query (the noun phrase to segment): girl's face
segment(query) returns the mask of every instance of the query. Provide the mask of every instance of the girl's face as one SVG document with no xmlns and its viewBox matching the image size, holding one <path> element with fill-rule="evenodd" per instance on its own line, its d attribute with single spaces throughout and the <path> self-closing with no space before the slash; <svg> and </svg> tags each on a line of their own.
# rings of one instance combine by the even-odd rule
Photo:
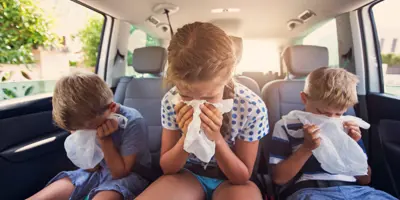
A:
<svg viewBox="0 0 400 200">
<path fill-rule="evenodd" d="M 220 102 L 223 98 L 223 94 L 225 85 L 228 83 L 229 79 L 227 80 L 222 80 L 221 78 L 217 77 L 216 79 L 209 81 L 204 81 L 187 84 L 181 83 L 182 84 L 177 83 L 176 86 L 181 97 L 183 101 L 198 100 L 205 100 L 211 103 L 216 103 Z"/>
</svg>

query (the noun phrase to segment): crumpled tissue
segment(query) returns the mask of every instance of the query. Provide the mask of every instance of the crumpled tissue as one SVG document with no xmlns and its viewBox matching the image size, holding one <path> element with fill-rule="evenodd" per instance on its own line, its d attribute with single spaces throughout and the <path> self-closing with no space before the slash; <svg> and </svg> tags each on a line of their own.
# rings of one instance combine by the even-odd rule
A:
<svg viewBox="0 0 400 200">
<path fill-rule="evenodd" d="M 362 129 L 369 129 L 370 125 L 368 123 L 357 117 L 351 116 L 343 116 L 339 118 L 331 118 L 329 117 L 296 110 L 297 111 L 292 111 L 287 115 L 282 117 L 282 118 L 286 127 L 288 120 L 298 120 L 305 125 L 306 124 L 313 124 L 318 126 L 321 132 L 320 135 L 321 141 L 320 146 L 312 151 L 316 159 L 321 163 L 321 167 L 326 171 L 333 174 L 339 174 L 353 176 L 367 175 L 368 169 L 367 156 L 357 142 L 352 139 L 347 133 L 348 130 L 344 130 L 343 123 L 346 121 L 352 121 L 358 124 Z"/>
<path fill-rule="evenodd" d="M 104 158 L 104 154 L 99 146 L 96 141 L 96 137 L 97 131 L 95 130 L 77 130 L 66 138 L 64 145 L 68 157 L 73 163 L 73 164 L 82 169 L 90 169 L 95 167 Z M 120 128 L 125 128 L 127 124 L 128 119 L 124 116 L 119 114 L 113 114 L 109 117 L 117 120 Z"/>
<path fill-rule="evenodd" d="M 212 105 L 215 107 L 223 114 L 231 111 L 233 106 L 233 99 L 225 99 L 218 103 L 210 103 L 204 100 L 200 100 L 184 101 L 185 104 L 192 106 L 194 110 L 192 122 L 189 124 L 184 143 L 184 150 L 189 153 L 192 153 L 200 160 L 205 163 L 209 163 L 215 153 L 215 146 L 216 148 L 215 142 L 208 139 L 204 132 L 201 128 L 201 121 L 200 116 L 201 112 L 200 105 L 207 103 Z M 175 101 L 176 104 L 179 100 L 180 101 L 178 97 Z"/>
</svg>

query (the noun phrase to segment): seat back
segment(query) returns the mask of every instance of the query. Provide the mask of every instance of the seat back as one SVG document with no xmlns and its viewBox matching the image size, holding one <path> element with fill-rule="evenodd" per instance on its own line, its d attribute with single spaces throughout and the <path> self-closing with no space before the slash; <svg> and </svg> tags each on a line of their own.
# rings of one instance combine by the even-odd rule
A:
<svg viewBox="0 0 400 200">
<path fill-rule="evenodd" d="M 300 110 L 304 108 L 300 98 L 300 92 L 303 91 L 305 81 L 304 78 L 312 71 L 319 68 L 328 66 L 328 51 L 326 47 L 322 47 L 305 45 L 297 45 L 285 49 L 282 55 L 284 63 L 292 79 L 277 80 L 267 83 L 262 90 L 262 98 L 266 104 L 268 111 L 270 127 L 271 133 L 275 124 L 282 116 L 287 114 L 292 110 Z"/>
<path fill-rule="evenodd" d="M 161 138 L 162 127 L 160 118 L 161 114 L 161 100 L 166 92 L 170 88 L 163 87 L 163 80 L 160 74 L 162 72 L 166 62 L 166 57 L 167 53 L 165 48 L 161 47 L 143 47 L 134 50 L 133 66 L 136 72 L 141 73 L 147 73 L 155 75 L 155 77 L 147 78 L 141 78 L 123 77 L 120 79 L 116 89 L 114 100 L 123 105 L 137 109 L 142 115 L 146 122 L 148 130 L 148 136 L 150 152 L 152 156 L 152 163 L 154 168 L 159 168 L 159 162 Z"/>
<path fill-rule="evenodd" d="M 260 96 L 261 95 L 261 91 L 259 86 L 255 80 L 251 78 L 244 76 L 236 76 L 235 79 L 236 81 L 245 86 L 251 90 L 255 93 Z"/>
</svg>

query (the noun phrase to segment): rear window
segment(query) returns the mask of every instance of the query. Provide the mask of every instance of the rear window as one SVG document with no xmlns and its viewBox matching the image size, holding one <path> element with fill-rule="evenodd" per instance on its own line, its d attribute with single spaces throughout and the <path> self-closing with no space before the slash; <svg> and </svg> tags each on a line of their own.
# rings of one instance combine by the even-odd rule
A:
<svg viewBox="0 0 400 200">
<path fill-rule="evenodd" d="M 237 74 L 241 74 L 244 72 L 261 72 L 266 73 L 270 71 L 275 72 L 280 72 L 280 54 L 278 44 L 272 40 L 252 39 L 243 39 L 243 46 L 242 57 L 240 62 L 237 67 L 236 72 Z"/>
<path fill-rule="evenodd" d="M 314 30 L 310 33 L 296 42 L 296 44 L 311 45 L 326 47 L 328 49 L 329 55 L 329 66 L 332 67 L 338 67 L 339 65 L 339 56 L 338 39 L 337 30 L 336 19 L 332 19 Z"/>
</svg>

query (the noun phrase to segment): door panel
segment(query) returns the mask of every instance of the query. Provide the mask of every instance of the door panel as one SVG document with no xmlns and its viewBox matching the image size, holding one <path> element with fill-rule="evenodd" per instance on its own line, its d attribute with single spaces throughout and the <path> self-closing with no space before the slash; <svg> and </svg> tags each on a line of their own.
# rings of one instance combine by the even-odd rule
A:
<svg viewBox="0 0 400 200">
<path fill-rule="evenodd" d="M 73 165 L 66 156 L 63 143 L 69 133 L 56 127 L 52 120 L 52 111 L 51 97 L 48 97 L 0 107 L 0 133 L 1 137 L 0 148 L 0 185 L 2 188 L 0 194 L 0 199 L 25 199 L 44 187 L 51 178 L 61 171 L 74 169 Z"/>
<path fill-rule="evenodd" d="M 398 160 L 400 157 L 400 98 L 390 95 L 379 93 L 372 93 L 367 96 L 367 100 L 369 120 L 371 124 L 370 134 L 370 163 L 372 170 L 372 186 L 390 193 L 395 196 L 399 197 L 400 175 L 398 172 L 399 167 Z"/>
</svg>

